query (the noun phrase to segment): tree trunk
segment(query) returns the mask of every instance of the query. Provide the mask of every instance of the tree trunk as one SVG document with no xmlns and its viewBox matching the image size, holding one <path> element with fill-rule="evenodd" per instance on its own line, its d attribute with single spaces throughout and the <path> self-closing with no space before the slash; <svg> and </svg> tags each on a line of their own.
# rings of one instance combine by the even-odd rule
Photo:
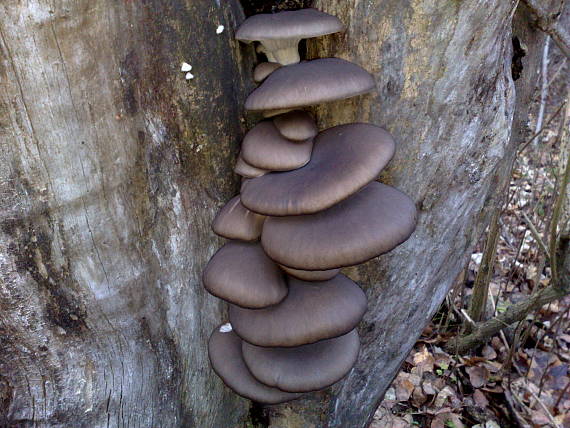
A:
<svg viewBox="0 0 570 428">
<path fill-rule="evenodd" d="M 203 266 L 221 243 L 209 229 L 214 213 L 239 190 L 232 166 L 247 122 L 243 112 L 243 100 L 252 87 L 253 50 L 232 40 L 234 31 L 243 18 L 237 1 L 161 0 L 6 0 L 0 7 L 0 138 L 1 237 L 0 242 L 0 422 L 17 426 L 235 427 L 244 423 L 250 403 L 227 390 L 209 367 L 205 345 L 213 327 L 225 319 L 225 305 L 205 292 L 199 280 Z M 377 93 L 314 108 L 321 128 L 353 121 L 366 121 L 386 127 L 398 141 L 398 153 L 380 179 L 408 193 L 418 204 L 419 224 L 411 239 L 390 254 L 346 271 L 368 294 L 369 309 L 359 329 L 363 344 L 358 364 L 343 382 L 332 388 L 285 405 L 270 407 L 266 424 L 276 427 L 365 427 L 399 367 L 467 259 L 507 178 L 518 138 L 511 138 L 512 125 L 526 115 L 526 105 L 515 114 L 515 107 L 529 92 L 516 93 L 511 71 L 513 14 L 518 1 L 394 0 L 316 0 L 315 7 L 339 17 L 348 27 L 346 33 L 307 42 L 309 57 L 340 56 L 360 64 L 377 78 Z M 525 86 L 534 79 L 536 33 L 525 28 L 525 59 L 514 53 Z M 193 66 L 194 79 L 186 80 L 179 67 L 184 60 Z M 218 24 L 226 28 L 217 36 Z"/>
</svg>

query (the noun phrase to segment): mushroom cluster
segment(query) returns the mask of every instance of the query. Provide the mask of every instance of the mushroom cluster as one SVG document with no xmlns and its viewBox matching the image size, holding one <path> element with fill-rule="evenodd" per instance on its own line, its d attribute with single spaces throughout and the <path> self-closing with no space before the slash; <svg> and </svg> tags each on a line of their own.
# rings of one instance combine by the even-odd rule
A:
<svg viewBox="0 0 570 428">
<path fill-rule="evenodd" d="M 230 303 L 229 321 L 215 329 L 210 338 L 208 349 L 212 367 L 225 383 L 238 394 L 258 402 L 273 404 L 295 399 L 303 393 L 328 387 L 345 376 L 357 360 L 360 343 L 356 329 L 366 310 L 366 296 L 357 284 L 339 272 L 341 268 L 358 264 L 387 252 L 406 240 L 416 227 L 416 209 L 409 197 L 394 188 L 375 181 L 394 154 L 395 144 L 390 134 L 376 125 L 356 123 L 333 127 L 319 133 L 313 117 L 301 108 L 324 102 L 347 98 L 370 92 L 375 86 L 372 76 L 358 65 L 335 57 L 299 62 L 298 44 L 301 39 L 342 31 L 343 26 L 337 18 L 313 9 L 250 16 L 235 33 L 238 40 L 258 43 L 269 62 L 259 64 L 254 71 L 254 81 L 261 83 L 246 100 L 246 110 L 263 112 L 265 118 L 245 135 L 234 171 L 243 177 L 241 192 L 223 207 L 213 222 L 214 233 L 231 240 L 215 253 L 204 270 L 203 281 L 206 291 Z"/>
</svg>

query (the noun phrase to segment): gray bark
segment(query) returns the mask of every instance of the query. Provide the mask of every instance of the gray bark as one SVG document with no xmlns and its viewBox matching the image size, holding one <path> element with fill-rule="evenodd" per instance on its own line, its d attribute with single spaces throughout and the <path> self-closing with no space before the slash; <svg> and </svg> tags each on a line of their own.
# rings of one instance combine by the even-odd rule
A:
<svg viewBox="0 0 570 428">
<path fill-rule="evenodd" d="M 250 78 L 241 68 L 243 52 L 232 39 L 232 30 L 242 18 L 240 10 L 229 2 L 191 1 L 31 1 L 7 0 L 0 5 L 1 79 L 1 186 L 0 385 L 0 414 L 7 423 L 23 426 L 164 426 L 232 426 L 244 415 L 248 405 L 226 389 L 210 371 L 206 349 L 208 334 L 224 316 L 224 305 L 203 291 L 200 281 L 201 270 L 220 242 L 211 232 L 210 223 L 215 212 L 237 190 L 237 180 L 230 169 L 243 132 L 241 107 Z M 193 65 L 194 80 L 186 81 L 179 69 L 183 60 Z M 230 29 L 216 36 L 217 24 Z"/>
<path fill-rule="evenodd" d="M 253 50 L 232 40 L 233 31 L 242 18 L 237 2 L 194 0 L 78 0 L 74 1 L 6 0 L 0 7 L 0 169 L 0 272 L 0 422 L 24 426 L 98 426 L 233 427 L 242 424 L 250 403 L 232 394 L 214 375 L 207 362 L 206 341 L 214 326 L 225 319 L 224 305 L 204 291 L 199 281 L 202 268 L 221 242 L 209 229 L 214 213 L 239 189 L 231 169 L 246 126 L 242 108 L 244 97 L 252 87 Z M 511 137 L 517 99 L 511 74 L 513 1 L 460 2 L 455 0 L 402 1 L 317 0 L 314 6 L 339 17 L 349 27 L 346 33 L 308 42 L 309 57 L 338 56 L 352 60 L 372 72 L 377 81 L 377 93 L 314 108 L 321 128 L 353 121 L 366 121 L 386 127 L 398 141 L 398 153 L 381 179 L 407 192 L 416 201 L 420 213 L 418 227 L 411 239 L 389 255 L 344 271 L 363 287 L 369 298 L 369 309 L 359 330 L 364 344 L 357 366 L 341 384 L 296 402 L 268 409 L 271 427 L 365 427 L 404 358 L 460 270 L 482 230 L 508 171 L 517 140 Z M 186 81 L 179 68 L 183 60 L 193 65 L 194 80 Z M 528 81 L 535 76 L 528 51 L 522 73 Z M 533 48 L 534 33 L 525 41 L 528 50 Z M 219 36 L 214 32 L 219 23 L 227 29 Z"/>
</svg>

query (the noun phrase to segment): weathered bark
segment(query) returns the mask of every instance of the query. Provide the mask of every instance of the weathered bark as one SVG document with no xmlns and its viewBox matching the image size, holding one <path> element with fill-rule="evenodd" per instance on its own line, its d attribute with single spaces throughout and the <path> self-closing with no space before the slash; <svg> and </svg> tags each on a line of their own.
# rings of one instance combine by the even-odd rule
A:
<svg viewBox="0 0 570 428">
<path fill-rule="evenodd" d="M 223 317 L 223 305 L 204 291 L 200 282 L 202 268 L 220 242 L 210 231 L 212 216 L 237 190 L 237 179 L 231 168 L 243 132 L 241 107 L 250 81 L 250 70 L 239 69 L 240 64 L 253 64 L 252 58 L 242 62 L 240 55 L 252 51 L 238 48 L 231 31 L 242 18 L 239 8 L 231 2 L 169 0 L 121 1 L 100 0 L 32 1 L 6 0 L 0 6 L 1 193 L 0 378 L 0 420 L 19 426 L 59 426 L 222 427 L 236 425 L 247 409 L 247 402 L 228 391 L 210 370 L 206 350 L 208 334 Z M 186 81 L 179 69 L 183 60 L 193 65 L 194 80 Z M 216 36 L 217 25 L 224 24 L 228 30 Z"/>
<path fill-rule="evenodd" d="M 397 154 L 380 179 L 405 191 L 416 200 L 419 210 L 418 227 L 411 239 L 391 253 L 348 271 L 367 291 L 370 307 L 359 330 L 363 343 L 359 362 L 343 383 L 324 394 L 271 409 L 272 427 L 365 427 L 403 360 L 466 262 L 473 246 L 502 197 L 501 193 L 509 177 L 516 146 L 522 139 L 529 98 L 530 84 L 534 85 L 542 35 L 529 27 L 526 10 L 518 18 L 526 27 L 517 30 L 516 52 L 513 52 L 513 18 L 517 2 L 395 1 L 370 2 L 321 0 L 316 2 L 317 7 L 334 14 L 350 24 L 346 34 L 329 38 L 319 43 L 308 43 L 312 56 L 339 56 L 361 64 L 376 75 L 378 93 L 357 99 L 318 107 L 316 111 L 322 127 L 349 121 L 367 121 L 385 126 L 398 140 Z M 513 55 L 516 61 L 517 95 L 512 77 L 511 62 Z M 516 100 L 521 103 L 515 116 Z M 526 56 L 521 58 L 521 42 Z"/>
<path fill-rule="evenodd" d="M 0 88 L 1 177 L 0 304 L 0 417 L 10 424 L 57 426 L 113 426 L 232 427 L 240 424 L 250 404 L 228 391 L 209 369 L 205 341 L 215 324 L 224 320 L 223 305 L 201 288 L 200 273 L 219 242 L 209 228 L 214 214 L 237 190 L 237 178 L 230 172 L 245 126 L 242 110 L 244 96 L 251 87 L 252 50 L 231 40 L 241 13 L 236 2 L 195 0 L 67 0 L 58 2 L 7 0 L 0 7 L 0 79 L 8 83 Z M 270 425 L 277 427 L 364 427 L 419 333 L 461 269 L 494 204 L 494 191 L 506 180 L 516 141 L 510 139 L 516 96 L 511 75 L 513 1 L 317 0 L 315 6 L 340 18 L 349 27 L 346 33 L 307 43 L 311 57 L 336 55 L 355 61 L 376 76 L 378 93 L 315 108 L 321 128 L 353 121 L 366 121 L 384 126 L 398 139 L 398 153 L 381 179 L 405 191 L 416 201 L 420 212 L 418 228 L 409 241 L 387 256 L 345 271 L 366 290 L 370 307 L 360 330 L 364 344 L 356 369 L 338 386 L 294 403 L 270 408 Z M 193 65 L 194 80 L 187 81 L 179 70 L 182 60 Z M 219 36 L 214 32 L 219 23 L 227 29 Z M 526 41 L 528 58 L 534 45 Z M 525 64 L 522 74 L 535 72 Z"/>
</svg>

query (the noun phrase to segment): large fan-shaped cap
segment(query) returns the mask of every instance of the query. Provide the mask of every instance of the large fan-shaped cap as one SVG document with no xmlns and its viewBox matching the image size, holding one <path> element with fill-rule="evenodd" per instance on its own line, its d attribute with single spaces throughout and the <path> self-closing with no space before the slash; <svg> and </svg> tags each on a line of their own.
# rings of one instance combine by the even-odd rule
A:
<svg viewBox="0 0 570 428">
<path fill-rule="evenodd" d="M 284 276 L 278 266 L 267 257 L 258 243 L 251 243 L 236 241 L 230 241 L 218 250 L 210 260 L 203 273 L 203 283 L 208 292 L 215 296 L 240 306 L 248 308 L 262 308 L 276 304 L 283 300 L 287 294 L 287 288 Z"/>
<path fill-rule="evenodd" d="M 289 392 L 307 392 L 322 389 L 331 385 L 339 380 L 347 374 L 357 360 L 360 344 L 356 329 L 342 336 L 292 348 L 275 348 L 259 347 L 243 341 L 242 346 L 243 359 L 253 376 L 264 384 Z"/>
<path fill-rule="evenodd" d="M 240 26 L 236 32 L 236 39 L 244 41 L 257 41 L 291 39 L 302 39 L 320 36 L 337 32 L 342 30 L 343 26 L 339 19 L 333 16 L 311 8 L 307 8 L 294 11 L 286 11 L 270 14 L 260 14 L 254 15 L 246 19 Z"/>
<path fill-rule="evenodd" d="M 210 337 L 208 345 L 208 353 L 212 367 L 216 373 L 226 385 L 238 394 L 246 398 L 257 402 L 269 404 L 276 404 L 292 400 L 298 398 L 302 394 L 285 392 L 265 385 L 256 380 L 249 371 L 243 359 L 241 345 L 242 341 L 231 329 L 229 323 L 216 328 Z"/>
<path fill-rule="evenodd" d="M 331 279 L 339 273 L 340 269 L 323 270 L 311 271 L 301 270 L 290 268 L 286 266 L 280 265 L 281 269 L 282 269 L 289 275 L 301 280 L 308 281 L 323 281 Z"/>
<path fill-rule="evenodd" d="M 283 137 L 277 129 L 272 121 L 262 121 L 247 133 L 242 143 L 241 155 L 246 163 L 260 169 L 275 171 L 287 171 L 299 168 L 305 165 L 310 159 L 313 146 L 313 140 L 309 139 L 303 142 L 295 142 Z"/>
<path fill-rule="evenodd" d="M 235 331 L 240 337 L 248 342 L 259 346 L 280 347 L 289 347 L 302 345 L 342 335 L 353 329 L 361 319 L 366 309 L 366 297 L 363 291 L 352 281 L 340 273 L 331 280 L 319 282 L 306 282 L 293 278 L 288 278 L 289 294 L 280 304 L 268 308 L 252 310 L 230 305 L 230 321 Z"/>
<path fill-rule="evenodd" d="M 267 77 L 261 85 L 250 94 L 246 101 L 245 106 L 246 110 L 269 110 L 288 109 L 313 105 L 325 102 L 347 98 L 366 93 L 372 90 L 375 86 L 374 80 L 369 73 L 357 65 L 339 58 L 324 58 L 295 64 L 277 69 Z"/>
<path fill-rule="evenodd" d="M 389 186 L 373 182 L 351 197 L 324 211 L 310 215 L 286 217 L 269 217 L 264 224 L 261 241 L 264 249 L 269 256 L 279 264 L 297 269 L 310 270 L 322 270 L 355 265 L 387 252 L 408 239 L 415 228 L 416 220 L 416 209 L 412 200 L 405 194 Z"/>
<path fill-rule="evenodd" d="M 376 178 L 380 172 L 393 156 L 395 149 L 395 144 L 389 133 L 377 126 L 368 124 L 349 124 L 334 127 L 320 133 L 317 137 L 309 163 L 300 169 L 279 173 L 270 173 L 243 183 L 241 191 L 241 202 L 250 210 L 263 214 L 275 216 L 286 216 L 315 213 L 332 206 L 351 195 Z"/>
<path fill-rule="evenodd" d="M 216 216 L 212 224 L 213 231 L 218 235 L 228 239 L 234 239 L 246 241 L 254 241 L 259 239 L 261 232 L 263 223 L 266 217 L 262 215 L 253 212 L 244 207 L 241 203 L 239 195 L 237 195 L 228 202 L 219 212 Z"/>
<path fill-rule="evenodd" d="M 318 133 L 318 129 L 314 120 L 310 114 L 301 110 L 295 110 L 274 117 L 273 122 L 278 131 L 287 139 L 297 141 L 304 141 L 310 138 L 314 138 Z"/>
<path fill-rule="evenodd" d="M 337 32 L 343 29 L 342 23 L 335 17 L 311 8 L 292 11 L 288 11 L 272 14 L 259 14 L 250 17 L 243 22 L 236 32 L 236 39 L 247 42 L 258 41 L 263 45 L 263 50 L 267 55 L 269 60 L 283 64 L 290 64 L 300 61 L 297 49 L 298 42 L 302 39 L 320 36 Z"/>
</svg>

